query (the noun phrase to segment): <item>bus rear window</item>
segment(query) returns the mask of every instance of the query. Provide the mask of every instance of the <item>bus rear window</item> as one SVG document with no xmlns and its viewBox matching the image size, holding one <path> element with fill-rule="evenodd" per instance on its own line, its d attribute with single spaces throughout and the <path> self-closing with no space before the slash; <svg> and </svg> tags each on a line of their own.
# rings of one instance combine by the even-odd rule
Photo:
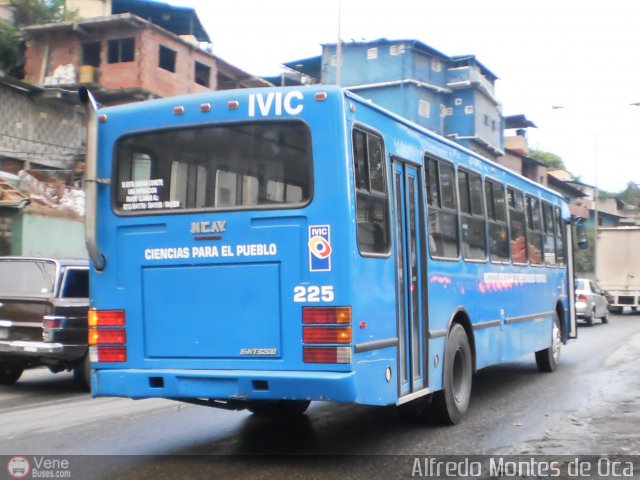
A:
<svg viewBox="0 0 640 480">
<path fill-rule="evenodd" d="M 218 209 L 284 208 L 303 205 L 309 201 L 312 191 L 312 160 L 310 132 L 305 124 L 295 121 L 197 127 L 149 132 L 128 136 L 119 141 L 116 148 L 117 160 L 116 210 L 141 213 L 173 210 Z"/>
</svg>

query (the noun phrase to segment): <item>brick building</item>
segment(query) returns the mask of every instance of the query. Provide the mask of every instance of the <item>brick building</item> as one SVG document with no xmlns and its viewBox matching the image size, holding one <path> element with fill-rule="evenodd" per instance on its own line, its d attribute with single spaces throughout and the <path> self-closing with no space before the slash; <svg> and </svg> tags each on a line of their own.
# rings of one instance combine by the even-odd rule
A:
<svg viewBox="0 0 640 480">
<path fill-rule="evenodd" d="M 230 65 L 199 47 L 198 39 L 194 35 L 179 36 L 133 13 L 122 13 L 103 17 L 92 17 L 69 22 L 28 27 L 23 30 L 25 38 L 25 81 L 42 87 L 59 86 L 72 89 L 81 84 L 88 86 L 102 103 L 111 104 L 204 91 L 270 85 L 265 81 Z"/>
</svg>

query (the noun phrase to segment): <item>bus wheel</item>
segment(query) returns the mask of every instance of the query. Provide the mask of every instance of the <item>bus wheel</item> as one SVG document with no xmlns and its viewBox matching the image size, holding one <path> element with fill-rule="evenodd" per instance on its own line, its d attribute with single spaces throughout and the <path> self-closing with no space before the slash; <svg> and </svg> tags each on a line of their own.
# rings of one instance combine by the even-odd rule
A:
<svg viewBox="0 0 640 480">
<path fill-rule="evenodd" d="M 560 356 L 561 345 L 562 343 L 560 325 L 559 320 L 557 315 L 555 315 L 553 320 L 552 339 L 552 343 L 551 347 L 539 351 L 535 353 L 535 356 L 538 369 L 542 372 L 552 372 L 556 370 Z"/>
<path fill-rule="evenodd" d="M 443 384 L 443 390 L 436 392 L 433 397 L 433 407 L 437 419 L 446 424 L 455 424 L 459 423 L 467 410 L 471 394 L 472 380 L 472 353 L 466 332 L 463 326 L 457 323 L 450 329 L 445 349 Z"/>
<path fill-rule="evenodd" d="M 17 382 L 24 370 L 22 366 L 10 364 L 0 364 L 0 385 L 9 385 Z"/>
<path fill-rule="evenodd" d="M 311 402 L 310 401 L 294 400 L 273 400 L 269 401 L 257 402 L 246 409 L 256 415 L 264 417 L 293 417 L 301 415 L 307 410 Z"/>
</svg>

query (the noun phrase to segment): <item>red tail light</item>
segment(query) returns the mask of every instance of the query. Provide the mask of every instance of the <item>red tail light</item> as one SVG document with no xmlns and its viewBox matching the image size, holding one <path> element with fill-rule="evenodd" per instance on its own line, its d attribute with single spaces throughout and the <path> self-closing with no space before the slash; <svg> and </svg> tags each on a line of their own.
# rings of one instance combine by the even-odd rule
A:
<svg viewBox="0 0 640 480">
<path fill-rule="evenodd" d="M 352 352 L 350 347 L 303 347 L 303 359 L 305 363 L 322 363 L 345 364 L 351 363 L 352 359 Z"/>
<path fill-rule="evenodd" d="M 127 358 L 126 347 L 106 347 L 99 346 L 97 349 L 97 362 L 126 362 Z"/>
<path fill-rule="evenodd" d="M 348 327 L 303 327 L 303 343 L 330 343 L 347 344 L 352 342 L 352 330 L 350 326 Z"/>
<path fill-rule="evenodd" d="M 123 329 L 103 329 L 91 328 L 89 331 L 89 345 L 124 345 L 126 342 L 126 331 Z"/>
<path fill-rule="evenodd" d="M 89 327 L 99 327 L 120 326 L 124 326 L 126 322 L 125 313 L 123 310 L 100 310 L 90 309 L 88 315 Z"/>
<path fill-rule="evenodd" d="M 43 320 L 43 328 L 46 329 L 57 329 L 61 328 L 63 317 L 47 316 L 45 316 Z"/>
<path fill-rule="evenodd" d="M 126 328 L 113 328 L 116 327 L 124 327 L 126 323 L 126 318 L 124 310 L 89 310 L 88 319 L 89 328 L 88 333 L 88 342 L 90 346 L 90 357 L 92 362 L 127 362 L 126 341 Z"/>
<path fill-rule="evenodd" d="M 577 296 L 577 300 L 581 301 L 585 301 L 587 300 L 587 296 L 584 294 L 580 294 Z"/>
<path fill-rule="evenodd" d="M 352 316 L 351 307 L 303 307 L 303 324 L 349 324 L 352 320 Z"/>
</svg>

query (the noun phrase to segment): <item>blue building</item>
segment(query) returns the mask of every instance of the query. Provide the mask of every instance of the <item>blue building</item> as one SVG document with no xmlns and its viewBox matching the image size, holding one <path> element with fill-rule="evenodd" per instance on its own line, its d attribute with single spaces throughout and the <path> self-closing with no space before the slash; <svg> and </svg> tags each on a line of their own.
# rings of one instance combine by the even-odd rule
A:
<svg viewBox="0 0 640 480">
<path fill-rule="evenodd" d="M 368 42 L 341 43 L 339 54 L 337 44 L 323 44 L 321 56 L 285 63 L 285 67 L 303 75 L 306 82 L 314 83 L 339 84 L 363 97 L 421 125 L 453 140 L 487 157 L 495 159 L 504 153 L 503 118 L 501 107 L 495 95 L 495 82 L 497 77 L 472 55 L 450 57 L 416 40 L 389 40 L 383 38 Z"/>
</svg>

